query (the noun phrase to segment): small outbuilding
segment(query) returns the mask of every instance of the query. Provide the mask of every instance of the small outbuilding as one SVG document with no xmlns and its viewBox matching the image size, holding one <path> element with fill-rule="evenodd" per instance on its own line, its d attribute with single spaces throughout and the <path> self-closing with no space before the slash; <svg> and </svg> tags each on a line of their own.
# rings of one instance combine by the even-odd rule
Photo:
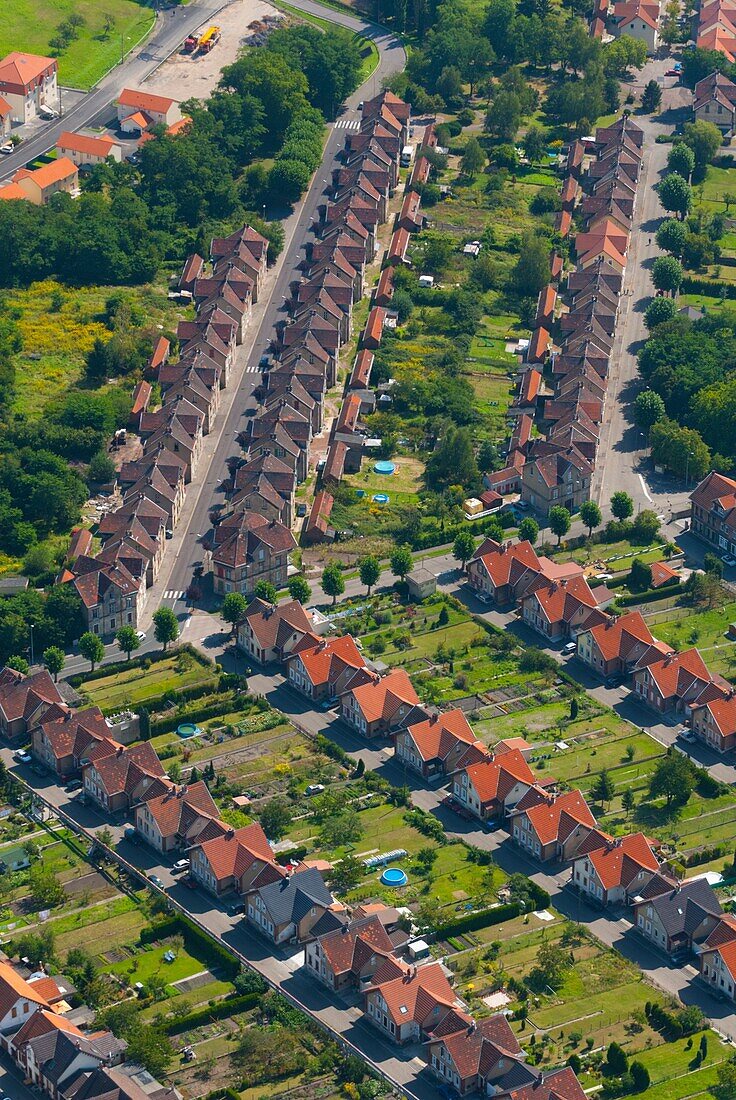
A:
<svg viewBox="0 0 736 1100">
<path fill-rule="evenodd" d="M 436 592 L 437 586 L 437 578 L 427 567 L 419 566 L 406 576 L 406 580 L 409 598 L 416 602 L 421 602 Z"/>
</svg>

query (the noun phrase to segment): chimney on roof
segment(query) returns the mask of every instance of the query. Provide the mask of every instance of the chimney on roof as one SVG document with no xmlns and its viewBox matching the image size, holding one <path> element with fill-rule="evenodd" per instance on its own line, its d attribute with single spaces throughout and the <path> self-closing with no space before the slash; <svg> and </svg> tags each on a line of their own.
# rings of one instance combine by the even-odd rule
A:
<svg viewBox="0 0 736 1100">
<path fill-rule="evenodd" d="M 116 757 L 119 758 L 121 757 L 124 751 L 123 745 L 119 746 L 116 753 Z"/>
</svg>

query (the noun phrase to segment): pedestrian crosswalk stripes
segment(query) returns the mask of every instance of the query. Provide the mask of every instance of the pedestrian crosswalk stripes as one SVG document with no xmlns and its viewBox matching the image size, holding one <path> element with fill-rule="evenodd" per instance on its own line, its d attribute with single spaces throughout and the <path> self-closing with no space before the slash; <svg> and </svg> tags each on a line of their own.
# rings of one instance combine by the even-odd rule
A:
<svg viewBox="0 0 736 1100">
<path fill-rule="evenodd" d="M 181 599 L 184 595 L 184 590 L 168 590 L 164 592 L 164 599 L 171 599 L 176 600 Z"/>
<path fill-rule="evenodd" d="M 351 129 L 358 130 L 360 126 L 359 120 L 340 119 L 334 123 L 334 129 Z"/>
</svg>

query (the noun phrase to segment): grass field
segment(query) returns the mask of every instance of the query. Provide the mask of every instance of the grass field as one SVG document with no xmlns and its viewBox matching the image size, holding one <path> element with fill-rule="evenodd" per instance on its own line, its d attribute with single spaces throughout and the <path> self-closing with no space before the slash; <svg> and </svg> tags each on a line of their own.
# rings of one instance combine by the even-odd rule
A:
<svg viewBox="0 0 736 1100">
<path fill-rule="evenodd" d="M 58 397 L 82 379 L 86 357 L 97 338 L 109 340 L 111 333 L 104 321 L 104 305 L 111 295 L 120 293 L 120 288 L 98 286 L 74 288 L 65 287 L 51 279 L 31 284 L 28 288 L 3 292 L 3 300 L 17 315 L 23 349 L 18 358 L 18 369 L 24 384 L 17 387 L 12 410 L 32 418 L 41 414 L 46 404 Z M 144 320 L 153 325 L 157 323 L 175 329 L 177 321 L 187 313 L 171 306 L 164 291 L 148 286 L 124 291 L 132 307 L 144 311 Z"/>
<path fill-rule="evenodd" d="M 145 985 L 153 976 L 171 983 L 189 977 L 204 969 L 203 965 L 182 948 L 175 951 L 175 959 L 171 962 L 166 961 L 164 957 L 170 949 L 166 946 L 150 948 L 138 954 L 133 959 L 114 964 L 110 967 L 110 971 L 126 977 L 130 983 L 141 982 Z"/>
<path fill-rule="evenodd" d="M 50 42 L 59 24 L 75 12 L 85 20 L 78 38 L 58 56 L 59 80 L 62 85 L 88 89 L 119 61 L 122 47 L 126 55 L 154 25 L 154 14 L 151 6 L 137 0 L 62 0 L 5 0 L 0 21 L 0 56 L 16 50 L 46 55 L 51 52 Z"/>
<path fill-rule="evenodd" d="M 213 667 L 204 666 L 189 656 L 183 662 L 181 656 L 173 655 L 152 665 L 147 669 L 134 667 L 82 684 L 79 690 L 104 711 L 112 712 L 124 706 L 142 705 L 148 701 L 171 692 L 210 682 L 214 685 L 216 681 Z"/>
</svg>

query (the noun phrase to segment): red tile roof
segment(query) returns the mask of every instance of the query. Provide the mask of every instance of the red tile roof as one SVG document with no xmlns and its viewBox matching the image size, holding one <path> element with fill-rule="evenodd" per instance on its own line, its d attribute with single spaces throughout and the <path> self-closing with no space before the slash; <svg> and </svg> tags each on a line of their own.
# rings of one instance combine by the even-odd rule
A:
<svg viewBox="0 0 736 1100">
<path fill-rule="evenodd" d="M 590 633 L 603 659 L 609 661 L 618 658 L 624 660 L 635 648 L 637 644 L 650 645 L 654 643 L 654 638 L 639 611 L 628 613 L 592 628 Z"/>
<path fill-rule="evenodd" d="M 57 140 L 56 147 L 63 151 L 70 150 L 90 155 L 106 157 L 110 155 L 115 148 L 120 148 L 117 142 L 109 138 L 95 137 L 64 131 Z"/>
<path fill-rule="evenodd" d="M 153 94 L 135 89 L 122 89 L 117 99 L 118 104 L 139 111 L 151 111 L 165 114 L 178 101 L 172 98 Z"/>
<path fill-rule="evenodd" d="M 534 776 L 521 751 L 517 748 L 512 748 L 491 759 L 475 764 L 466 769 L 469 781 L 477 793 L 481 802 L 503 801 L 517 782 L 532 786 L 535 781 Z"/>
<path fill-rule="evenodd" d="M 231 877 L 240 878 L 247 869 L 257 860 L 275 866 L 273 851 L 263 830 L 259 824 L 253 824 L 237 830 L 230 829 L 211 840 L 205 841 L 198 845 L 205 856 L 216 879 L 221 881 Z"/>
<path fill-rule="evenodd" d="M 542 846 L 554 841 L 563 842 L 578 824 L 594 828 L 596 821 L 582 793 L 578 790 L 572 790 L 530 808 L 524 811 Z"/>
<path fill-rule="evenodd" d="M 298 655 L 312 684 L 316 686 L 328 684 L 335 680 L 346 667 L 357 669 L 365 667 L 365 660 L 351 635 L 324 640 L 309 634 L 295 651 Z"/>
<path fill-rule="evenodd" d="M 592 865 L 604 889 L 609 890 L 619 886 L 626 888 L 641 870 L 648 870 L 655 874 L 659 869 L 659 862 L 646 836 L 641 832 L 614 839 L 606 836 L 591 849 L 585 853 Z"/>
<path fill-rule="evenodd" d="M 402 705 L 408 707 L 417 706 L 420 701 L 406 671 L 400 668 L 394 668 L 384 677 L 353 688 L 353 695 L 367 723 L 371 723 L 380 719 L 391 720 Z"/>
<path fill-rule="evenodd" d="M 444 760 L 459 743 L 467 745 L 480 744 L 472 730 L 462 710 L 456 707 L 452 710 L 431 716 L 424 721 L 409 726 L 407 730 L 422 760 L 427 761 L 439 758 Z"/>
<path fill-rule="evenodd" d="M 656 561 L 651 563 L 651 587 L 656 589 L 675 580 L 679 580 L 679 573 L 667 563 L 662 561 Z"/>
<path fill-rule="evenodd" d="M 56 183 L 78 176 L 78 168 L 66 157 L 62 156 L 54 159 L 35 170 L 21 169 L 14 174 L 13 181 L 17 183 L 24 179 L 31 179 L 42 190 Z"/>
<path fill-rule="evenodd" d="M 457 1006 L 458 1000 L 440 964 L 433 963 L 417 968 L 395 960 L 389 960 L 376 969 L 374 983 L 366 992 L 377 989 L 385 1001 L 388 1014 L 398 1027 L 413 1021 L 422 1026 L 431 1024 L 436 1006 L 448 1010 Z M 391 975 L 382 981 L 383 974 Z"/>
<path fill-rule="evenodd" d="M 481 546 L 474 557 L 482 562 L 495 588 L 517 583 L 528 571 L 537 575 L 540 571 L 539 560 L 530 542 L 526 541 L 499 544 L 488 538 Z"/>
</svg>

